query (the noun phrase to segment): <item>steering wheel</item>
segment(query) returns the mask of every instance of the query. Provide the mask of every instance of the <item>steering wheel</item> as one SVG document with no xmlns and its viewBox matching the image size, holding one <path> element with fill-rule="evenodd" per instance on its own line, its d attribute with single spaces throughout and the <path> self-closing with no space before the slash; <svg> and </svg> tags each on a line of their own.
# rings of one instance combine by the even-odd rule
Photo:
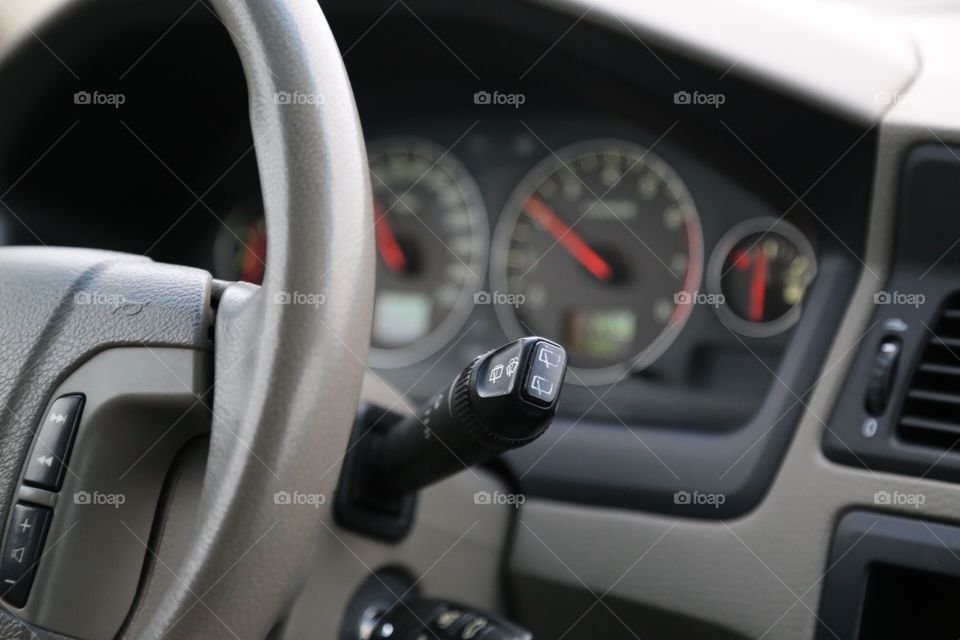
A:
<svg viewBox="0 0 960 640">
<path fill-rule="evenodd" d="M 322 511 L 276 499 L 293 492 L 332 495 L 337 473 L 326 473 L 342 457 L 356 410 L 369 342 L 374 279 L 370 189 L 362 134 L 341 54 L 315 0 L 210 0 L 230 33 L 244 68 L 267 226 L 269 259 L 262 286 L 217 282 L 205 271 L 155 263 L 141 256 L 89 250 L 36 247 L 0 248 L 0 524 L 11 528 L 14 504 L 40 505 L 49 516 L 49 530 L 26 606 L 0 608 L 0 638 L 90 636 L 117 625 L 116 613 L 101 613 L 100 605 L 120 599 L 119 636 L 158 638 L 265 638 L 291 596 L 319 530 Z M 188 544 L 178 566 L 167 567 L 176 578 L 157 581 L 162 569 L 142 570 L 156 561 L 151 540 L 178 446 L 204 429 L 195 427 L 198 409 L 210 432 L 208 457 Z M 82 416 L 63 466 L 60 489 L 37 487 L 24 474 L 63 393 L 84 397 Z M 277 97 L 295 92 L 316 97 L 302 104 Z M 130 554 L 141 559 L 130 570 L 121 559 Z M 96 505 L 97 496 L 112 496 L 114 504 Z M 212 413 L 202 411 L 212 390 Z"/>
</svg>

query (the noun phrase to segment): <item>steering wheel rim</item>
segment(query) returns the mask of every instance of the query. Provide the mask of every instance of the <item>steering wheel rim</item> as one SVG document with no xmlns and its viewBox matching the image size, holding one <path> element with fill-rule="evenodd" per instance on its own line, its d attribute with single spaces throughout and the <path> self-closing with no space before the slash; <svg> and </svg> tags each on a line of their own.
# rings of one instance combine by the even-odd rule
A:
<svg viewBox="0 0 960 640">
<path fill-rule="evenodd" d="M 273 500 L 277 491 L 332 494 L 337 473 L 322 473 L 337 465 L 347 443 L 364 374 L 372 316 L 374 268 L 372 236 L 369 232 L 372 207 L 365 148 L 351 88 L 339 50 L 318 4 L 311 0 L 265 3 L 254 0 L 212 0 L 211 4 L 227 28 L 239 54 L 247 80 L 250 114 L 268 229 L 268 259 L 262 288 L 239 284 L 226 288 L 218 307 L 216 333 L 216 371 L 226 373 L 216 381 L 212 438 L 195 540 L 162 604 L 143 627 L 143 637 L 233 637 L 218 617 L 228 613 L 245 637 L 264 637 L 279 616 L 301 571 L 322 517 L 317 508 L 292 509 Z M 288 100 L 290 95 L 309 96 L 308 100 Z"/>
<path fill-rule="evenodd" d="M 203 638 L 264 638 L 280 616 L 305 566 L 325 511 L 312 505 L 290 505 L 274 499 L 279 492 L 333 495 L 337 467 L 348 440 L 363 379 L 372 318 L 374 275 L 371 196 L 365 150 L 353 95 L 338 47 L 318 5 L 313 0 L 282 0 L 274 4 L 247 0 L 211 0 L 211 5 L 229 32 L 246 75 L 250 115 L 268 234 L 268 259 L 262 287 L 239 283 L 227 285 L 219 296 L 215 328 L 215 382 L 210 449 L 191 542 L 173 580 L 160 586 L 159 606 L 133 611 L 122 633 L 128 637 Z M 29 283 L 45 270 L 63 277 L 49 287 L 51 302 L 44 309 L 50 324 L 14 355 L 18 358 L 0 372 L 0 397 L 13 398 L 30 410 L 2 436 L 10 444 L 2 474 L 3 490 L 14 486 L 48 392 L 86 357 L 119 344 L 156 344 L 200 348 L 210 294 L 210 276 L 200 271 L 151 263 L 138 256 L 55 249 L 0 251 L 0 262 L 16 267 L 25 286 L 8 288 L 10 307 L 31 300 Z M 138 330 L 116 313 L 70 306 L 78 286 L 99 282 L 105 275 L 130 278 L 126 284 L 148 296 L 150 285 L 164 288 L 137 308 Z M 57 357 L 28 399 L 19 387 L 37 376 L 10 380 L 48 352 Z M 6 609 L 0 609 L 0 637 L 50 635 L 25 625 Z M 85 331 L 81 323 L 100 317 L 116 325 Z M 13 313 L 14 331 L 30 321 Z M 68 337 L 59 341 L 49 336 L 66 326 Z M 23 257 L 37 261 L 38 268 L 22 268 Z M 140 592 L 152 589 L 149 575 Z M 189 290 L 177 291 L 178 283 L 189 283 Z"/>
</svg>

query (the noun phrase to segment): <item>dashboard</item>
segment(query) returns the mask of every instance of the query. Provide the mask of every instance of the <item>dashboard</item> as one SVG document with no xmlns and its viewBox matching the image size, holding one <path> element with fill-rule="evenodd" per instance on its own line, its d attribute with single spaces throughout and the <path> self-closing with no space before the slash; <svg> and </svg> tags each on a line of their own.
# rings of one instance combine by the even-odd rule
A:
<svg viewBox="0 0 960 640">
<path fill-rule="evenodd" d="M 693 421 L 707 413 L 735 424 L 756 408 L 754 389 L 767 378 L 802 311 L 805 291 L 816 280 L 818 233 L 813 219 L 798 206 L 786 211 L 715 168 L 703 148 L 676 142 L 681 124 L 647 118 L 608 119 L 589 112 L 561 115 L 527 109 L 518 123 L 511 106 L 478 103 L 474 112 L 422 122 L 391 118 L 366 127 L 376 219 L 370 223 L 378 248 L 377 291 L 370 367 L 414 397 L 422 397 L 482 348 L 525 335 L 540 334 L 563 343 L 573 364 L 566 384 L 578 388 L 562 410 L 579 415 L 602 412 L 598 389 L 654 387 L 670 394 L 699 390 L 686 418 L 672 411 L 673 419 Z M 195 206 L 158 241 L 152 224 L 140 228 L 150 256 L 211 269 L 217 278 L 261 283 L 265 273 L 267 239 L 254 175 L 226 208 Z M 62 225 L 57 243 L 83 244 L 83 232 Z M 25 228 L 10 224 L 24 242 L 32 240 Z M 613 396 L 618 413 L 631 413 Z"/>
<path fill-rule="evenodd" d="M 331 1 L 324 5 L 350 72 L 368 148 L 379 266 L 370 369 L 415 402 L 424 399 L 479 353 L 524 334 L 540 334 L 566 345 L 571 364 L 555 433 L 507 460 L 533 495 L 672 511 L 677 477 L 723 476 L 729 501 L 701 515 L 718 518 L 751 508 L 773 471 L 804 403 L 796 390 L 813 387 L 817 358 L 826 351 L 860 267 L 876 132 L 791 96 L 678 54 L 585 21 L 529 3 L 502 3 L 501 10 L 423 0 L 404 7 Z M 245 105 L 245 84 L 226 34 L 210 12 L 190 11 L 167 36 L 168 16 L 113 7 L 127 29 L 84 49 L 83 83 L 72 80 L 54 59 L 31 59 L 31 91 L 61 98 L 40 100 L 28 90 L 0 106 L 17 126 L 0 133 L 0 176 L 8 186 L 7 243 L 106 247 L 209 270 L 221 279 L 257 282 L 270 272 L 257 168 Z M 121 89 L 126 102 L 108 110 L 75 103 L 71 96 L 89 86 Z M 278 97 L 299 108 L 323 97 L 289 92 Z M 131 42 L 158 41 L 147 57 Z M 488 43 L 511 39 L 509 53 Z M 203 40 L 204 57 L 186 54 Z M 312 304 L 311 292 L 288 292 Z"/>
<path fill-rule="evenodd" d="M 370 370 L 411 403 L 424 400 L 478 354 L 523 334 L 543 334 L 566 345 L 573 365 L 553 427 L 532 444 L 421 496 L 416 534 L 391 547 L 344 535 L 356 555 L 329 564 L 346 545 L 337 535 L 318 534 L 321 559 L 294 615 L 289 638 L 343 613 L 338 595 L 371 567 L 413 565 L 429 590 L 498 607 L 505 601 L 547 637 L 620 637 L 628 624 L 650 637 L 813 637 L 842 637 L 869 574 L 873 607 L 901 611 L 879 596 L 894 584 L 898 602 L 935 601 L 944 590 L 917 588 L 916 575 L 871 573 L 878 562 L 940 574 L 956 560 L 956 492 L 955 357 L 944 347 L 956 341 L 956 265 L 957 100 L 943 84 L 954 76 L 956 11 L 890 7 L 891 23 L 838 2 L 775 6 L 764 2 L 696 3 L 643 3 L 552 0 L 449 3 L 442 0 L 325 0 L 321 3 L 346 61 L 365 133 L 375 214 L 368 223 L 377 245 L 377 297 Z M 0 242 L 109 248 L 209 270 L 221 279 L 261 281 L 270 262 L 242 72 L 228 36 L 210 12 L 181 3 L 78 3 L 70 22 L 46 25 L 42 37 L 75 70 L 76 79 L 36 43 L 0 69 L 0 81 L 23 89 L 0 100 L 0 180 Z M 75 103 L 74 94 L 95 88 L 124 94 L 123 106 L 99 109 Z M 878 356 L 893 344 L 901 365 L 886 369 L 887 407 L 876 409 Z M 477 501 L 478 491 L 524 496 L 523 508 L 496 511 Z M 308 292 L 292 292 L 279 303 L 326 304 Z M 898 292 L 921 293 L 932 305 L 896 304 Z M 911 538 L 888 548 L 874 542 L 892 530 Z M 290 93 L 281 99 L 302 106 L 323 97 Z M 93 39 L 76 35 L 80 18 L 99 29 Z M 448 567 L 437 560 L 438 550 L 456 548 Z M 908 546 L 923 538 L 933 551 Z"/>
<path fill-rule="evenodd" d="M 535 114 L 515 128 L 506 121 L 458 121 L 418 129 L 411 125 L 373 133 L 368 143 L 378 263 L 371 366 L 388 376 L 425 375 L 431 365 L 474 351 L 480 340 L 491 344 L 526 335 L 544 335 L 565 344 L 571 359 L 570 385 L 608 387 L 655 366 L 682 334 L 695 308 L 702 307 L 724 342 L 766 337 L 771 345 L 799 319 L 804 293 L 817 274 L 812 226 L 801 216 L 781 216 L 767 203 L 713 172 L 701 160 L 664 140 L 667 133 L 624 124 L 596 123 L 571 128 L 569 119 Z M 262 212 L 253 207 L 231 214 L 213 242 L 214 271 L 220 278 L 260 283 L 264 277 L 266 240 Z"/>
</svg>

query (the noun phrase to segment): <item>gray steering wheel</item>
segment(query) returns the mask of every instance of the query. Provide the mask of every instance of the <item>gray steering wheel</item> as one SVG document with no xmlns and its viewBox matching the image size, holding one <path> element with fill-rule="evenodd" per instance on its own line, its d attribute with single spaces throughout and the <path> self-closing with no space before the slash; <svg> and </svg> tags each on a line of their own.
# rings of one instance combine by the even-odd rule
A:
<svg viewBox="0 0 960 640">
<path fill-rule="evenodd" d="M 332 496 L 337 473 L 326 473 L 342 457 L 356 410 L 369 342 L 374 278 L 370 191 L 364 144 L 351 89 L 337 45 L 315 0 L 210 0 L 230 33 L 244 67 L 268 233 L 268 261 L 263 286 L 218 283 L 201 270 L 154 263 L 138 255 L 42 247 L 0 248 L 0 520 L 9 538 L 15 504 L 33 505 L 49 516 L 45 544 L 34 565 L 33 587 L 25 605 L 0 607 L 0 637 L 89 637 L 114 630 L 114 635 L 156 638 L 264 638 L 288 602 L 312 549 L 322 510 L 292 507 L 275 496 L 297 492 Z M 209 453 L 185 552 L 163 581 L 152 543 L 178 448 L 205 428 L 209 428 Z M 59 487 L 45 488 L 30 482 L 24 470 L 36 454 L 56 399 L 64 394 L 82 395 L 86 401 L 66 460 Z M 111 513 L 77 497 L 112 494 L 125 496 Z M 302 104 L 277 98 L 295 92 L 316 97 Z M 127 553 L 140 558 L 132 571 L 121 560 Z"/>
</svg>

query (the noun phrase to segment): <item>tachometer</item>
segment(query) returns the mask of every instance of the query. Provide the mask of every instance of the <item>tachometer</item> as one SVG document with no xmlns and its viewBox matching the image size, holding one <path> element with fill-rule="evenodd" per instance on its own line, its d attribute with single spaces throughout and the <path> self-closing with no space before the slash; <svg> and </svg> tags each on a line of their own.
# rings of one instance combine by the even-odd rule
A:
<svg viewBox="0 0 960 640">
<path fill-rule="evenodd" d="M 537 334 L 555 339 L 566 347 L 572 369 L 569 381 L 590 384 L 614 382 L 628 371 L 646 368 L 665 351 L 685 323 L 702 274 L 703 246 L 699 216 L 686 187 L 674 170 L 649 150 L 626 142 L 598 140 L 574 145 L 545 160 L 521 182 L 508 204 L 497 230 L 491 275 L 500 300 L 495 309 L 508 335 Z"/>
<path fill-rule="evenodd" d="M 472 307 L 474 294 L 479 290 L 486 265 L 488 228 L 486 214 L 477 185 L 464 166 L 445 149 L 434 143 L 419 138 L 403 137 L 386 139 L 372 144 L 368 152 L 374 198 L 375 232 L 378 257 L 374 325 L 372 338 L 371 363 L 381 367 L 402 366 L 425 358 L 449 341 L 462 326 Z"/>
</svg>

